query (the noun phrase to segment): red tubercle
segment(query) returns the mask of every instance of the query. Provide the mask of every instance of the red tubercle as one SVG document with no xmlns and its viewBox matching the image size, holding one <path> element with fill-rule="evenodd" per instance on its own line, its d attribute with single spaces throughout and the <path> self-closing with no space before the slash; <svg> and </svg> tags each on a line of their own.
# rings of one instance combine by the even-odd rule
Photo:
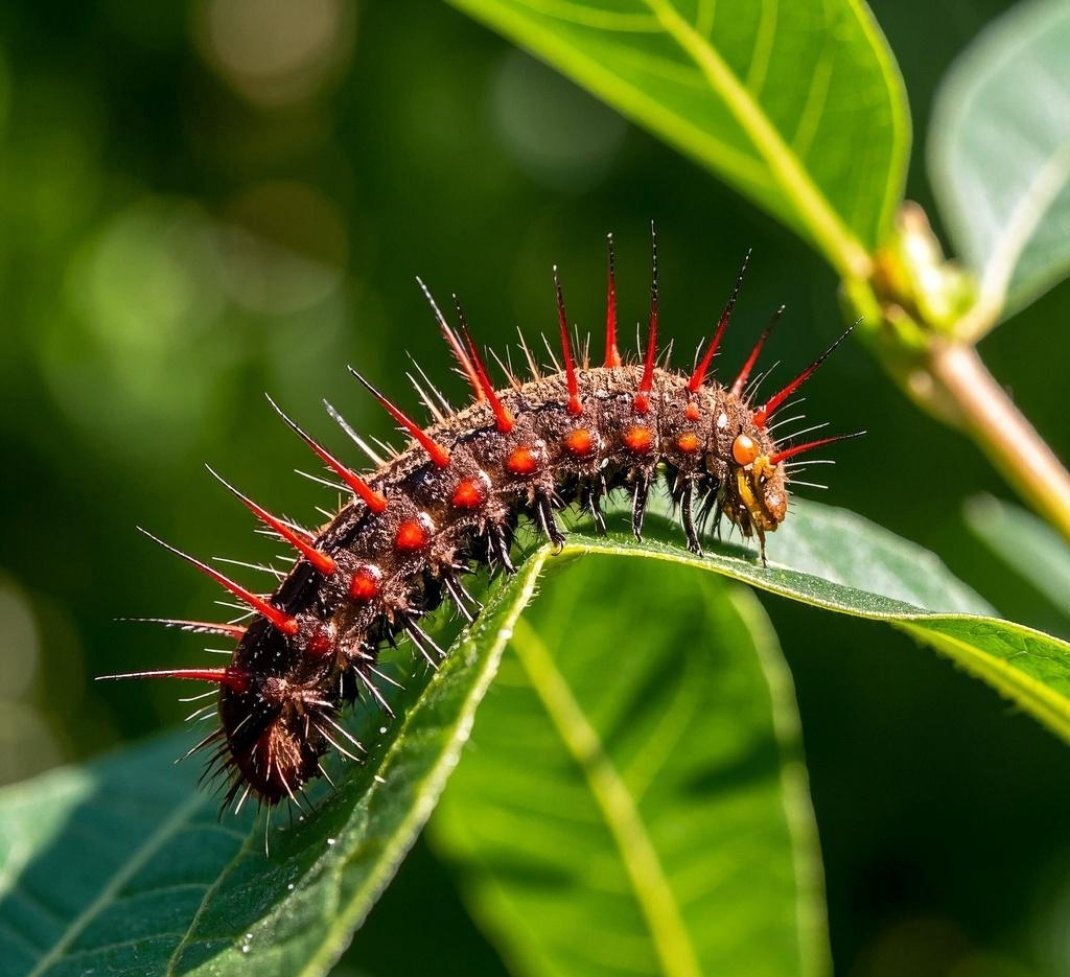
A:
<svg viewBox="0 0 1070 977">
<path fill-rule="evenodd" d="M 445 468 L 450 464 L 450 455 L 447 449 L 437 443 L 380 392 L 363 376 L 350 366 L 349 371 L 372 395 L 407 433 L 425 450 L 436 467 Z"/>
<path fill-rule="evenodd" d="M 473 509 L 478 508 L 484 504 L 487 498 L 487 485 L 479 478 L 472 477 L 463 479 L 456 485 L 451 497 L 451 503 L 454 507 L 464 509 Z"/>
<path fill-rule="evenodd" d="M 741 395 L 760 354 L 765 342 L 784 311 L 786 307 L 782 304 L 774 313 L 760 335 L 736 379 L 729 390 L 730 394 L 737 397 Z"/>
<path fill-rule="evenodd" d="M 330 577 L 338 568 L 333 558 L 313 545 L 307 536 L 300 534 L 287 524 L 273 515 L 233 487 L 208 465 L 209 472 L 239 499 L 251 512 L 293 546 L 311 563 L 320 574 Z"/>
<path fill-rule="evenodd" d="M 703 385 L 713 359 L 720 345 L 741 290 L 752 251 L 748 250 L 745 256 L 732 292 L 722 312 L 714 335 L 704 355 L 691 376 L 688 383 L 688 389 L 692 392 L 697 392 Z"/>
<path fill-rule="evenodd" d="M 568 413 L 577 417 L 583 413 L 583 407 L 580 399 L 577 373 L 574 361 L 561 285 L 557 265 L 553 269 L 556 300 L 567 386 L 569 394 L 567 409 Z"/>
<path fill-rule="evenodd" d="M 348 591 L 350 599 L 362 602 L 368 602 L 378 597 L 381 591 L 382 573 L 375 565 L 366 565 L 357 569 L 352 576 Z"/>
<path fill-rule="evenodd" d="M 783 388 L 771 397 L 759 408 L 754 413 L 754 423 L 759 427 L 764 427 L 769 419 L 779 406 L 810 378 L 823 363 L 854 329 L 853 324 L 827 349 L 812 363 Z"/>
<path fill-rule="evenodd" d="M 334 650 L 335 644 L 334 638 L 329 625 L 322 624 L 315 631 L 304 648 L 305 654 L 317 658 L 323 657 L 329 654 Z"/>
<path fill-rule="evenodd" d="M 607 275 L 606 328 L 605 357 L 604 366 L 608 368 L 614 368 L 622 366 L 622 359 L 617 346 L 617 322 L 614 243 L 612 234 L 607 234 L 608 270 Z"/>
<path fill-rule="evenodd" d="M 426 524 L 426 516 L 424 521 L 418 518 L 403 520 L 396 529 L 394 544 L 396 550 L 400 552 L 417 552 L 426 548 L 430 540 L 430 532 Z"/>
<path fill-rule="evenodd" d="M 295 635 L 300 627 L 297 619 L 263 598 L 247 590 L 207 564 L 166 543 L 145 530 L 141 529 L 144 534 L 169 551 L 185 560 L 215 581 L 241 600 L 270 622 L 276 629 L 289 636 Z"/>
<path fill-rule="evenodd" d="M 593 454 L 597 445 L 596 435 L 590 428 L 576 428 L 567 434 L 564 439 L 564 445 L 569 454 L 578 457 L 585 457 Z"/>
<path fill-rule="evenodd" d="M 698 404 L 692 401 L 687 404 L 684 411 L 685 419 L 691 422 L 698 422 L 701 418 L 701 410 L 698 405 Z"/>
<path fill-rule="evenodd" d="M 280 409 L 269 395 L 268 401 L 287 425 L 305 442 L 322 461 L 342 479 L 345 483 L 367 506 L 372 513 L 380 514 L 386 510 L 388 503 L 385 497 L 338 460 L 302 429 Z"/>
</svg>

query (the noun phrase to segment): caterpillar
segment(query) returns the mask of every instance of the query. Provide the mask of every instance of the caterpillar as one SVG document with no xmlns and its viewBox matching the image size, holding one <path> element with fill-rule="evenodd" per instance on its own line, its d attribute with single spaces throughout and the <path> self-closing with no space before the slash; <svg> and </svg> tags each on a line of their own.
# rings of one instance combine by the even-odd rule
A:
<svg viewBox="0 0 1070 977">
<path fill-rule="evenodd" d="M 271 533 L 294 547 L 298 558 L 270 597 L 255 594 L 207 564 L 152 537 L 209 576 L 254 612 L 245 624 L 151 619 L 199 633 L 222 635 L 237 642 L 228 665 L 221 668 L 179 668 L 104 677 L 110 678 L 170 677 L 216 684 L 220 725 L 189 752 L 211 751 L 205 774 L 224 780 L 223 809 L 241 806 L 250 794 L 269 806 L 296 795 L 323 772 L 322 759 L 332 748 L 355 760 L 361 746 L 335 718 L 340 707 L 364 697 L 390 712 L 381 684 L 387 677 L 377 666 L 381 647 L 404 635 L 432 665 L 442 653 L 420 626 L 420 618 L 447 601 L 471 622 L 481 608 L 464 587 L 464 577 L 483 568 L 511 572 L 514 537 L 523 518 L 558 548 L 566 539 L 557 514 L 574 505 L 589 512 L 598 530 L 604 532 L 603 499 L 619 489 L 631 493 L 631 530 L 640 538 L 650 490 L 659 477 L 666 482 L 690 550 L 701 555 L 700 539 L 710 521 L 729 520 L 746 539 L 755 538 L 764 564 L 766 537 L 787 517 L 789 459 L 854 434 L 789 444 L 774 437 L 770 421 L 845 338 L 850 329 L 784 387 L 759 403 L 747 383 L 783 306 L 771 317 L 731 385 L 714 380 L 710 370 L 743 285 L 749 251 L 708 345 L 690 372 L 659 364 L 657 239 L 654 230 L 648 336 L 639 361 L 625 362 L 618 351 L 615 259 L 609 235 L 604 360 L 595 367 L 572 339 L 557 267 L 553 276 L 561 348 L 552 372 L 543 372 L 527 344 L 522 345 L 531 376 L 508 375 L 507 386 L 496 390 L 458 302 L 456 327 L 451 325 L 422 281 L 417 279 L 458 368 L 475 395 L 469 407 L 455 411 L 431 384 L 414 383 L 433 421 L 422 428 L 351 366 L 350 371 L 411 439 L 405 450 L 384 457 L 365 442 L 328 403 L 327 410 L 376 466 L 370 474 L 358 474 L 311 437 L 268 398 L 283 420 L 342 484 L 350 498 L 319 532 L 308 532 L 272 514 L 218 477 Z"/>
</svg>

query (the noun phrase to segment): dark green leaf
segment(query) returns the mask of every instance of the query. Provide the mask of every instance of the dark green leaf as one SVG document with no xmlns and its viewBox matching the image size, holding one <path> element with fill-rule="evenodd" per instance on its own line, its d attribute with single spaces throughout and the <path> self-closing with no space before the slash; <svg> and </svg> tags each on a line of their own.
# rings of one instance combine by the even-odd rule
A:
<svg viewBox="0 0 1070 977">
<path fill-rule="evenodd" d="M 683 3 L 672 0 L 623 0 L 609 4 L 596 0 L 451 0 L 454 4 L 520 44 L 709 169 L 816 244 L 843 275 L 865 274 L 869 252 L 883 240 L 901 196 L 910 139 L 908 109 L 897 67 L 871 14 L 860 0 L 727 0 Z"/>
<path fill-rule="evenodd" d="M 966 509 L 967 523 L 974 532 L 1009 566 L 1070 619 L 1070 547 L 1049 525 L 1025 510 L 990 496 L 972 499 Z"/>
<path fill-rule="evenodd" d="M 749 977 L 822 974 L 830 971 L 816 833 L 806 787 L 791 681 L 769 622 L 751 592 L 678 567 L 593 556 L 551 575 L 538 602 L 518 625 L 497 681 L 477 719 L 471 744 L 431 824 L 438 847 L 460 867 L 470 904 L 518 975 Z"/>
<path fill-rule="evenodd" d="M 1 977 L 74 977 L 93 971 L 110 976 L 277 974 L 306 977 L 327 972 L 390 879 L 431 811 L 469 731 L 474 711 L 492 678 L 517 616 L 530 598 L 544 555 L 537 555 L 496 594 L 472 633 L 458 642 L 440 672 L 413 678 L 402 699 L 400 718 L 376 735 L 382 717 L 369 717 L 364 733 L 373 755 L 309 816 L 278 814 L 270 833 L 271 855 L 264 855 L 264 821 L 252 828 L 249 817 L 216 819 L 216 800 L 196 788 L 197 760 L 174 769 L 169 760 L 190 746 L 190 737 L 173 737 L 81 769 L 64 769 L 0 793 L 0 971 Z"/>
<path fill-rule="evenodd" d="M 738 549 L 727 547 L 700 558 L 679 549 L 675 527 L 654 525 L 650 538 L 639 543 L 620 530 L 605 537 L 574 542 L 566 550 L 649 556 L 731 576 L 777 594 L 848 615 L 885 621 L 934 647 L 1023 708 L 1065 740 L 1070 741 L 1070 644 L 1042 632 L 998 618 L 981 598 L 958 581 L 934 555 L 846 511 L 795 500 L 793 514 L 769 541 L 770 565 L 765 568 L 752 556 L 740 560 Z"/>
<path fill-rule="evenodd" d="M 469 636 L 460 639 L 440 673 L 414 676 L 399 704 L 400 718 L 378 734 L 381 718 L 359 712 L 353 728 L 373 748 L 367 766 L 353 769 L 313 815 L 288 825 L 282 815 L 271 831 L 271 857 L 263 855 L 263 830 L 229 818 L 217 825 L 212 801 L 192 790 L 193 765 L 172 769 L 164 757 L 179 750 L 172 744 L 53 774 L 0 792 L 0 977 L 73 975 L 91 967 L 116 975 L 248 973 L 324 974 L 361 922 L 429 813 L 467 735 L 474 711 L 497 667 L 498 657 L 544 566 L 567 566 L 567 557 L 592 552 L 652 558 L 720 573 L 815 606 L 891 623 L 948 654 L 1065 737 L 1070 738 L 1070 650 L 1064 641 L 991 617 L 986 604 L 952 577 L 935 557 L 847 512 L 801 503 L 769 544 L 770 566 L 762 567 L 752 549 L 718 543 L 704 559 L 682 550 L 679 529 L 652 515 L 648 540 L 638 544 L 618 527 L 602 539 L 577 531 L 559 558 L 542 548 L 529 553 L 518 576 L 496 585 L 487 609 Z M 583 595 L 594 604 L 614 601 L 613 591 Z"/>
</svg>

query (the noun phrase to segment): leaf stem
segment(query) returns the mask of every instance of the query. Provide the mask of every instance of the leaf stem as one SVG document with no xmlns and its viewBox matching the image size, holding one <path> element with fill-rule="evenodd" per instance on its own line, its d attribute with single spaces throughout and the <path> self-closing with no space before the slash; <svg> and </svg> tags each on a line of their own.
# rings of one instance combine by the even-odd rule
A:
<svg viewBox="0 0 1070 977">
<path fill-rule="evenodd" d="M 961 426 L 967 430 L 996 467 L 1024 498 L 1070 541 L 1070 475 L 1055 454 L 990 373 L 973 345 L 939 339 L 933 341 L 928 360 L 928 372 L 938 388 L 937 394 L 952 402 L 959 413 Z"/>
<path fill-rule="evenodd" d="M 1070 473 L 990 373 L 975 348 L 976 340 L 1000 317 L 1009 270 L 995 290 L 986 294 L 955 262 L 947 260 L 922 208 L 907 200 L 900 209 L 892 236 L 874 255 L 874 275 L 868 281 L 844 279 L 843 295 L 864 324 L 860 331 L 888 372 L 917 404 L 942 421 L 968 434 L 1022 498 L 1070 541 Z"/>
</svg>

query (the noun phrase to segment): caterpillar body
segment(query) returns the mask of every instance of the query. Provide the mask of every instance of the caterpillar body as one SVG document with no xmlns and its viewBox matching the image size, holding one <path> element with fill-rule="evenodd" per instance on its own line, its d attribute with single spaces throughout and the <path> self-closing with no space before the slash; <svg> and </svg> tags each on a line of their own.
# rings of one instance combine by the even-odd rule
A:
<svg viewBox="0 0 1070 977">
<path fill-rule="evenodd" d="M 690 549 L 698 554 L 705 524 L 727 518 L 747 538 L 757 538 L 764 562 L 766 533 L 774 531 L 787 515 L 789 458 L 837 440 L 836 436 L 788 446 L 773 437 L 769 421 L 842 340 L 846 333 L 786 386 L 760 403 L 752 401 L 747 385 L 761 349 L 782 309 L 770 320 L 734 381 L 727 386 L 710 377 L 710 368 L 742 286 L 746 259 L 710 343 L 693 371 L 681 372 L 658 365 L 657 251 L 655 238 L 648 339 L 640 363 L 625 363 L 618 352 L 615 275 L 610 236 L 605 356 L 597 367 L 575 355 L 559 280 L 554 269 L 561 354 L 553 372 L 543 372 L 525 347 L 531 377 L 495 389 L 458 305 L 459 328 L 452 327 L 425 288 L 439 328 L 475 395 L 472 405 L 455 412 L 436 391 L 420 390 L 434 423 L 422 428 L 352 370 L 412 440 L 406 449 L 385 459 L 363 442 L 328 405 L 328 409 L 378 466 L 370 475 L 354 472 L 275 408 L 353 496 L 322 529 L 312 534 L 284 521 L 227 485 L 271 531 L 295 547 L 299 557 L 271 596 L 255 595 L 209 566 L 164 543 L 245 602 L 256 613 L 248 623 L 161 622 L 237 640 L 227 667 L 141 672 L 108 678 L 163 676 L 216 683 L 220 725 L 194 748 L 211 750 L 207 774 L 226 778 L 224 807 L 252 796 L 269 805 L 295 798 L 307 783 L 323 774 L 322 759 L 333 748 L 356 760 L 361 747 L 337 720 L 339 708 L 364 696 L 390 711 L 380 684 L 387 678 L 377 666 L 380 648 L 403 635 L 432 663 L 442 653 L 420 627 L 420 618 L 447 600 L 471 621 L 481 609 L 464 588 L 463 577 L 484 567 L 512 572 L 511 549 L 521 518 L 558 546 L 566 539 L 557 514 L 568 506 L 581 506 L 603 530 L 602 501 L 618 489 L 631 493 L 633 531 L 640 536 L 649 493 L 658 477 L 666 480 Z"/>
</svg>

